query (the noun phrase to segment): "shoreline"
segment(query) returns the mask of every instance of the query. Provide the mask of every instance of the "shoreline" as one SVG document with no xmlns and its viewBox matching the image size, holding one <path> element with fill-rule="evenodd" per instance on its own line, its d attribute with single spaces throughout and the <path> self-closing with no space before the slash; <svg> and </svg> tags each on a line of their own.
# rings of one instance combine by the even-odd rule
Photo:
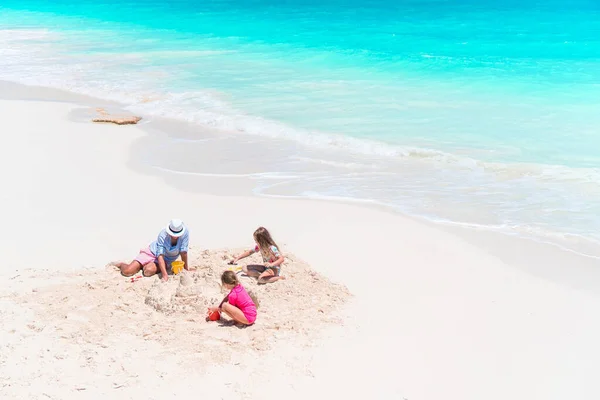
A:
<svg viewBox="0 0 600 400">
<path fill-rule="evenodd" d="M 205 187 L 205 182 L 214 182 L 209 185 L 213 191 L 203 190 L 207 194 L 215 193 L 222 195 L 247 195 L 268 198 L 282 198 L 313 201 L 324 201 L 345 204 L 357 204 L 362 207 L 378 209 L 458 233 L 467 232 L 464 237 L 470 237 L 472 232 L 478 232 L 491 238 L 500 235 L 517 241 L 524 240 L 532 242 L 532 246 L 547 245 L 550 252 L 571 252 L 578 256 L 596 261 L 600 266 L 600 246 L 596 238 L 572 234 L 554 233 L 552 238 L 548 234 L 518 232 L 504 227 L 477 223 L 478 218 L 487 218 L 482 214 L 476 216 L 472 223 L 441 219 L 401 210 L 394 206 L 373 199 L 369 200 L 321 196 L 314 197 L 295 194 L 289 191 L 281 193 L 262 192 L 260 179 L 273 179 L 260 163 L 254 162 L 243 152 L 233 154 L 233 158 L 244 158 L 249 161 L 235 166 L 232 172 L 215 170 L 206 163 L 200 165 L 188 164 L 189 172 L 177 168 L 177 157 L 175 153 L 160 165 L 153 165 L 152 161 L 148 161 L 148 155 L 166 146 L 187 158 L 193 157 L 193 153 L 181 152 L 179 143 L 197 144 L 206 140 L 210 142 L 228 137 L 233 144 L 239 139 L 244 140 L 244 136 L 238 133 L 204 127 L 192 122 L 138 114 L 144 118 L 138 125 L 148 135 L 136 141 L 138 147 L 131 158 L 130 167 L 138 171 L 162 177 L 170 182 L 183 182 L 177 188 L 190 191 L 190 186 L 201 188 Z M 49 87 L 31 86 L 18 83 L 0 80 L 0 92 L 5 93 L 1 98 L 19 100 L 59 101 L 92 107 L 100 106 L 116 112 L 122 112 L 127 106 L 117 102 Z M 253 138 L 257 142 L 245 144 L 246 150 L 259 148 L 269 143 L 276 143 L 273 151 L 293 151 L 294 147 L 289 147 L 285 140 L 266 137 L 257 139 Z M 240 184 L 240 190 L 224 190 L 213 183 L 221 179 L 232 180 L 233 184 Z M 218 144 L 207 154 L 217 166 L 220 160 L 213 155 L 221 151 L 226 152 L 230 149 Z M 74 112 L 70 119 L 85 123 L 89 117 L 89 113 Z M 467 210 L 461 210 L 458 215 L 466 221 L 471 219 Z M 278 177 L 284 179 L 286 174 L 293 176 L 293 170 Z M 263 155 L 259 152 L 258 159 L 268 157 L 267 152 Z M 197 168 L 209 168 L 204 172 L 196 172 Z M 526 228 L 524 224 L 519 230 Z"/>
<path fill-rule="evenodd" d="M 175 175 L 186 175 L 179 171 L 173 172 L 149 165 L 144 159 L 144 153 L 162 143 L 162 138 L 170 136 L 171 132 L 178 132 L 179 137 L 197 141 L 232 134 L 218 129 L 209 130 L 191 122 L 141 115 L 144 119 L 136 125 L 145 132 L 147 136 L 137 139 L 138 147 L 133 152 L 129 166 L 139 172 L 170 180 L 170 184 L 174 182 L 190 182 L 200 189 L 200 193 L 233 196 L 249 196 L 270 199 L 328 202 L 354 205 L 382 211 L 407 218 L 460 236 L 469 241 L 473 240 L 479 235 L 486 235 L 491 242 L 497 237 L 509 247 L 515 246 L 523 247 L 520 243 L 524 241 L 534 248 L 540 249 L 540 254 L 545 252 L 553 255 L 545 258 L 541 262 L 546 263 L 554 257 L 564 258 L 563 253 L 570 253 L 581 259 L 581 264 L 596 264 L 600 268 L 600 248 L 591 243 L 586 244 L 579 242 L 572 243 L 546 241 L 537 237 L 530 237 L 508 232 L 497 231 L 485 226 L 480 227 L 453 221 L 434 221 L 422 216 L 412 215 L 372 201 L 358 199 L 310 198 L 292 195 L 272 195 L 256 193 L 256 188 L 252 180 L 252 174 L 228 174 L 224 173 L 206 174 L 190 173 L 194 180 L 180 179 Z M 91 108 L 102 107 L 118 112 L 124 112 L 125 105 L 114 101 L 106 100 L 48 87 L 32 86 L 0 80 L 0 99 L 31 101 L 63 102 Z M 70 119 L 79 122 L 89 122 L 91 114 L 84 109 L 70 113 Z M 218 180 L 230 180 L 239 187 L 233 190 L 221 188 Z M 188 184 L 174 184 L 178 190 L 191 191 Z"/>
</svg>

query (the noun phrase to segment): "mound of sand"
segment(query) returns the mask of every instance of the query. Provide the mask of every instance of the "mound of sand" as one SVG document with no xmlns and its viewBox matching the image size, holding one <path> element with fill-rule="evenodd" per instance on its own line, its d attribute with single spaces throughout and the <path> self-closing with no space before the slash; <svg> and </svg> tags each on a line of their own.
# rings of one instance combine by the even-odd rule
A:
<svg viewBox="0 0 600 400">
<path fill-rule="evenodd" d="M 70 274 L 65 282 L 56 285 L 37 288 L 32 293 L 15 297 L 17 302 L 37 313 L 32 331 L 53 331 L 63 340 L 84 348 L 88 357 L 86 363 L 92 365 L 98 362 L 95 357 L 111 347 L 106 338 L 116 335 L 132 335 L 142 340 L 156 343 L 170 352 L 177 351 L 196 365 L 200 359 L 210 363 L 229 361 L 234 353 L 252 351 L 259 352 L 271 349 L 281 340 L 288 341 L 292 340 L 300 346 L 309 345 L 326 325 L 343 323 L 337 316 L 340 308 L 350 296 L 346 288 L 330 281 L 293 256 L 288 256 L 282 270 L 286 279 L 272 284 L 258 285 L 255 279 L 238 274 L 241 283 L 259 299 L 258 318 L 254 326 L 239 328 L 231 325 L 226 320 L 219 322 L 205 322 L 207 306 L 218 304 L 227 292 L 221 291 L 220 276 L 223 271 L 231 267 L 225 262 L 240 249 L 196 252 L 192 248 L 189 253 L 194 256 L 189 263 L 198 270 L 191 272 L 185 271 L 163 283 L 157 276 L 135 280 L 123 277 L 112 268 Z M 260 261 L 249 257 L 249 263 Z"/>
</svg>

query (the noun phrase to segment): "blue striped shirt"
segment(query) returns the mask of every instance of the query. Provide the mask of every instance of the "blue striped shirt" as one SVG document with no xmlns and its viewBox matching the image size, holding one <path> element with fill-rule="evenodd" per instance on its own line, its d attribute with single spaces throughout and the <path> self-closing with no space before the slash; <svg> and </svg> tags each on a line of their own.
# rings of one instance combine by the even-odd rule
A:
<svg viewBox="0 0 600 400">
<path fill-rule="evenodd" d="M 189 231 L 187 228 L 183 236 L 179 237 L 175 245 L 171 245 L 171 238 L 164 228 L 159 234 L 156 240 L 150 244 L 150 251 L 157 257 L 163 254 L 165 261 L 169 262 L 169 263 L 176 260 L 181 252 L 187 252 L 189 243 Z"/>
</svg>

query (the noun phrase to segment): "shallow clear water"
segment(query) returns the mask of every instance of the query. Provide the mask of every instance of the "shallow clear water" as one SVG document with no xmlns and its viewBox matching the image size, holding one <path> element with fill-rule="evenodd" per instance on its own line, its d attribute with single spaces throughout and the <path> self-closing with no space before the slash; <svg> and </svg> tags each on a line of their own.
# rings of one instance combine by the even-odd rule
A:
<svg viewBox="0 0 600 400">
<path fill-rule="evenodd" d="M 555 0 L 493 3 L 460 0 L 436 1 L 221 1 L 80 1 L 74 5 L 67 1 L 9 0 L 0 4 L 0 79 L 58 87 L 124 102 L 134 112 L 185 119 L 206 126 L 222 128 L 244 136 L 235 145 L 247 145 L 248 152 L 260 155 L 268 137 L 280 146 L 262 156 L 269 159 L 258 174 L 269 173 L 269 179 L 257 178 L 257 194 L 355 199 L 377 203 L 435 220 L 481 226 L 553 241 L 577 238 L 594 242 L 600 239 L 600 53 L 600 3 L 589 1 L 559 2 Z M 206 173 L 206 165 L 155 165 L 176 172 Z M 200 146 L 186 141 L 188 155 L 203 153 Z M 223 173 L 233 167 L 220 163 Z"/>
</svg>

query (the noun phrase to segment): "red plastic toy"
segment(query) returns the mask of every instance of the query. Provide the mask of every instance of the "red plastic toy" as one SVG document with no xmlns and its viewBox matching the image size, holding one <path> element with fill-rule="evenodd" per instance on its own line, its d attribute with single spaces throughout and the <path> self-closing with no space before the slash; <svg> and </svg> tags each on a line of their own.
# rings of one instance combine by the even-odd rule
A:
<svg viewBox="0 0 600 400">
<path fill-rule="evenodd" d="M 209 313 L 208 317 L 210 321 L 218 321 L 220 318 L 220 312 L 218 310 L 211 313 L 209 309 Z"/>
</svg>

